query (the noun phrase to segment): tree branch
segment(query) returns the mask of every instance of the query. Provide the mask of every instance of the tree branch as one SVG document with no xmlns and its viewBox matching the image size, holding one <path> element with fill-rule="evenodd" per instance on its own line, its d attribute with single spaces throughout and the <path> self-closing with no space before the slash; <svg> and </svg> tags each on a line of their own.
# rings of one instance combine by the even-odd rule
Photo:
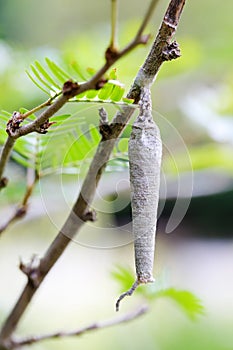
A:
<svg viewBox="0 0 233 350">
<path fill-rule="evenodd" d="M 117 31 L 118 13 L 118 1 L 116 0 L 111 0 L 111 36 L 109 48 L 113 51 L 117 51 Z"/>
<path fill-rule="evenodd" d="M 14 339 L 11 341 L 10 348 L 13 349 L 21 347 L 26 345 L 30 345 L 36 343 L 46 340 L 62 338 L 69 337 L 75 337 L 83 335 L 84 333 L 88 333 L 92 331 L 108 328 L 120 324 L 129 322 L 143 315 L 148 312 L 148 306 L 144 306 L 130 313 L 124 315 L 120 317 L 100 322 L 96 322 L 82 328 L 77 329 L 72 331 L 64 331 L 48 334 L 37 336 L 26 337 L 25 339 Z"/>
<path fill-rule="evenodd" d="M 113 64 L 124 56 L 140 44 L 146 44 L 150 36 L 143 36 L 142 32 L 149 20 L 153 10 L 158 0 L 152 0 L 150 7 L 145 16 L 141 26 L 138 31 L 135 37 L 126 47 L 119 51 L 110 47 L 105 51 L 105 63 L 90 80 L 82 84 L 70 81 L 66 82 L 63 87 L 63 91 L 57 94 L 56 97 L 62 93 L 63 94 L 52 103 L 54 97 L 46 101 L 37 107 L 23 115 L 20 115 L 22 121 L 29 115 L 39 110 L 44 107 L 49 106 L 46 110 L 39 115 L 36 120 L 23 126 L 18 126 L 15 130 L 8 129 L 9 138 L 7 140 L 7 144 L 3 147 L 4 152 L 1 153 L 0 162 L 0 190 L 7 185 L 6 178 L 2 178 L 3 173 L 8 159 L 16 139 L 32 132 L 40 132 L 40 128 L 45 123 L 71 99 L 77 95 L 82 93 L 91 89 L 98 89 L 101 80 L 103 84 L 103 76 Z M 10 143 L 11 147 L 8 147 Z"/>
<path fill-rule="evenodd" d="M 46 107 L 46 106 L 50 106 L 51 105 L 53 100 L 54 100 L 60 95 L 61 95 L 62 92 L 59 92 L 57 93 L 53 96 L 41 104 L 30 110 L 26 112 L 22 115 L 23 120 L 30 116 L 31 115 Z"/>
<path fill-rule="evenodd" d="M 12 137 L 8 136 L 8 137 L 2 149 L 1 155 L 0 166 L 0 190 L 5 187 L 6 187 L 8 181 L 6 177 L 2 177 L 3 175 L 4 170 L 10 155 L 11 151 L 13 148 L 15 141 Z"/>
<path fill-rule="evenodd" d="M 7 222 L 0 227 L 0 235 L 12 224 L 17 221 L 21 219 L 26 215 L 28 208 L 28 203 L 36 184 L 39 179 L 38 175 L 34 169 L 28 167 L 27 172 L 27 178 L 28 176 L 26 190 L 23 198 L 21 202 L 18 206 L 13 214 L 7 221 Z M 29 175 L 33 172 L 32 176 L 33 178 Z"/>
<path fill-rule="evenodd" d="M 143 21 L 137 33 L 136 37 L 140 38 L 142 35 L 152 15 L 157 4 L 158 4 L 159 0 L 153 0 L 153 2 L 152 0 L 145 16 Z"/>
<path fill-rule="evenodd" d="M 55 239 L 51 244 L 34 273 L 36 284 L 30 278 L 11 313 L 3 326 L 0 336 L 0 340 L 3 344 L 8 342 L 21 317 L 39 286 L 49 271 L 61 255 L 69 243 L 71 239 L 80 229 L 86 220 L 90 219 L 90 206 L 94 197 L 99 180 L 112 151 L 116 140 L 124 129 L 124 127 L 133 113 L 134 108 L 125 105 L 122 112 L 118 112 L 110 126 L 110 130 L 108 138 L 102 138 L 85 179 L 79 196 L 62 228 Z M 142 87 L 149 84 L 152 84 L 161 65 L 165 61 L 179 56 L 178 48 L 170 55 L 173 49 L 171 41 L 173 36 L 176 31 L 179 19 L 186 0 L 171 0 L 159 31 L 146 60 L 142 67 L 139 71 L 127 97 L 134 99 L 136 104 L 139 100 Z"/>
</svg>

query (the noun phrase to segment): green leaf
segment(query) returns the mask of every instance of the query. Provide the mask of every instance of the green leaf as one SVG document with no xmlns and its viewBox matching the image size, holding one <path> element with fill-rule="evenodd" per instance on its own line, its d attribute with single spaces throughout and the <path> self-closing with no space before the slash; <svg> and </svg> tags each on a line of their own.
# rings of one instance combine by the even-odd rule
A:
<svg viewBox="0 0 233 350">
<path fill-rule="evenodd" d="M 2 110 L 1 113 L 1 117 L 6 117 L 8 121 L 8 119 L 12 116 L 12 113 L 10 113 L 4 110 Z"/>
<path fill-rule="evenodd" d="M 118 81 L 114 79 L 110 79 L 100 90 L 90 90 L 86 92 L 84 92 L 76 96 L 76 100 L 80 101 L 81 100 L 84 102 L 97 102 L 101 103 L 106 102 L 104 103 L 125 104 L 132 104 L 133 100 L 125 98 L 122 99 L 125 90 L 124 89 L 123 85 Z M 116 78 L 115 71 L 114 74 L 112 72 L 112 77 Z"/>
<path fill-rule="evenodd" d="M 111 100 L 115 102 L 116 102 L 120 101 L 124 93 L 124 89 L 123 87 L 119 85 L 115 85 L 112 93 L 110 97 Z"/>
<path fill-rule="evenodd" d="M 140 286 L 135 290 L 135 294 L 139 294 L 146 298 L 149 301 L 157 300 L 159 298 L 168 298 L 175 302 L 191 320 L 195 320 L 199 316 L 205 314 L 205 310 L 199 298 L 189 291 L 183 290 L 178 290 L 174 288 L 161 288 L 163 283 L 158 281 L 155 283 Z M 114 279 L 119 283 L 121 292 L 124 292 L 130 289 L 134 282 L 135 278 L 132 272 L 128 269 L 121 266 L 117 266 L 115 270 L 111 274 Z"/>
<path fill-rule="evenodd" d="M 50 127 L 47 134 L 43 135 L 32 133 L 18 139 L 14 146 L 13 153 L 13 158 L 25 168 L 32 167 L 44 175 L 59 170 L 70 173 L 75 171 L 75 173 L 79 172 L 83 174 L 87 169 L 101 138 L 98 127 L 91 125 L 85 125 L 83 115 L 85 110 L 91 109 L 83 106 L 85 104 L 79 104 L 80 110 L 73 115 L 67 114 L 53 116 L 50 120 L 57 122 Z M 0 122 L 3 126 L 0 130 L 0 142 L 3 143 L 8 135 L 5 132 L 5 125 L 12 113 L 4 112 L 0 118 Z M 108 166 L 108 170 L 123 169 L 122 161 L 119 157 Z M 20 108 L 21 113 L 27 113 L 29 109 Z M 32 114 L 31 118 L 37 118 Z M 33 69 L 39 74 L 36 68 Z M 112 82 L 110 86 L 112 89 Z"/>
<path fill-rule="evenodd" d="M 65 156 L 63 166 L 67 166 L 71 165 L 72 166 L 83 159 L 84 155 L 84 152 L 80 144 L 77 140 L 75 140 L 70 147 L 66 155 Z"/>
<path fill-rule="evenodd" d="M 49 69 L 49 71 L 46 70 L 39 61 L 35 61 L 34 64 L 30 65 L 31 72 L 27 71 L 26 72 L 29 77 L 38 88 L 50 95 L 52 90 L 55 93 L 57 93 L 57 90 L 61 90 L 61 84 L 64 84 L 64 82 L 70 79 L 70 75 L 63 69 L 60 67 L 54 62 L 48 58 L 46 56 L 45 60 L 47 65 Z M 30 73 L 32 72 L 33 74 Z M 51 72 L 52 74 L 49 73 Z"/>
<path fill-rule="evenodd" d="M 2 111 L 0 115 L 0 144 L 3 144 L 5 142 L 7 135 L 6 131 L 4 130 L 6 130 L 6 126 L 8 121 L 11 116 L 11 114 L 5 111 Z"/>
<path fill-rule="evenodd" d="M 203 315 L 205 314 L 205 310 L 203 305 L 202 304 L 200 299 L 198 298 L 192 293 L 188 291 L 184 290 L 178 290 L 173 288 L 169 288 L 169 289 L 162 290 L 156 293 L 155 297 L 157 298 L 161 297 L 165 297 L 169 298 L 175 302 L 185 313 L 190 319 L 195 320 L 198 316 Z"/>
<path fill-rule="evenodd" d="M 61 89 L 60 85 L 57 84 L 57 83 L 49 74 L 40 63 L 39 61 L 35 61 L 35 65 L 38 70 L 43 77 L 51 84 L 53 85 L 49 87 L 51 88 L 49 89 L 53 90 L 53 86 L 57 88 L 57 89 Z"/>
<path fill-rule="evenodd" d="M 86 91 L 81 93 L 77 95 L 76 94 L 76 99 L 79 100 L 85 98 L 86 98 L 87 91 L 86 93 Z M 92 91 L 91 89 L 90 91 Z"/>
<path fill-rule="evenodd" d="M 43 86 L 38 83 L 30 73 L 30 72 L 26 70 L 27 71 L 25 71 L 28 76 L 30 79 L 37 87 L 48 95 L 50 96 L 50 92 L 46 90 Z"/>
<path fill-rule="evenodd" d="M 107 83 L 99 90 L 98 94 L 98 98 L 101 100 L 105 100 L 109 99 L 109 98 L 113 91 L 114 87 L 114 85 L 109 83 Z"/>
<path fill-rule="evenodd" d="M 68 119 L 71 115 L 72 114 L 64 114 L 62 115 L 56 115 L 50 118 L 52 121 L 59 122 L 63 122 Z"/>
<path fill-rule="evenodd" d="M 2 122 L 4 123 L 0 123 L 1 124 L 2 124 L 0 128 L 0 144 L 2 144 L 2 146 L 5 142 L 7 138 L 7 134 L 5 130 L 6 126 L 6 123 Z"/>
<path fill-rule="evenodd" d="M 131 288 L 132 284 L 135 282 L 135 278 L 133 273 L 128 269 L 122 266 L 118 265 L 115 270 L 111 272 L 112 277 L 119 283 L 121 292 L 124 292 Z"/>
<path fill-rule="evenodd" d="M 98 90 L 88 90 L 85 94 L 84 92 L 84 96 L 88 99 L 93 99 L 97 96 L 98 92 Z M 80 96 L 79 94 L 78 96 Z"/>
<path fill-rule="evenodd" d="M 50 58 L 45 58 L 45 60 L 48 66 L 56 78 L 63 84 L 65 81 L 70 79 L 71 78 L 69 74 L 66 72 L 54 62 L 49 59 Z"/>
<path fill-rule="evenodd" d="M 28 159 L 23 157 L 22 155 L 18 153 L 13 151 L 12 153 L 12 157 L 17 163 L 21 165 L 25 168 L 34 168 L 33 164 L 31 164 L 31 163 Z"/>
<path fill-rule="evenodd" d="M 63 172 L 74 173 L 85 171 L 89 164 L 89 161 L 92 157 L 101 136 L 96 135 L 97 130 L 95 130 L 91 126 L 83 131 L 80 128 L 80 124 L 83 123 L 81 118 L 77 119 L 77 114 L 71 116 L 57 124 L 50 128 L 48 133 L 44 135 L 41 135 L 41 141 L 40 145 L 43 151 L 43 155 L 40 164 L 40 171 L 44 174 L 55 171 L 61 168 Z M 80 163 L 82 160 L 82 166 L 80 169 Z"/>
<path fill-rule="evenodd" d="M 56 90 L 49 84 L 43 79 L 42 78 L 36 68 L 31 64 L 30 67 L 36 78 L 46 87 L 50 90 L 53 90 L 51 91 L 56 92 Z"/>
<path fill-rule="evenodd" d="M 75 72 L 76 73 L 77 73 L 79 78 L 81 78 L 81 80 L 85 81 L 87 80 L 85 76 L 85 74 L 83 74 L 82 70 L 77 62 L 73 62 L 71 65 L 73 69 Z"/>
<path fill-rule="evenodd" d="M 134 103 L 134 99 L 131 99 L 124 97 L 123 96 L 122 101 L 128 104 L 133 104 Z"/>
<path fill-rule="evenodd" d="M 98 144 L 100 142 L 101 138 L 101 136 L 97 128 L 92 123 L 89 127 L 89 131 L 91 138 L 93 142 L 93 143 Z"/>
<path fill-rule="evenodd" d="M 29 111 L 29 110 L 23 107 L 22 106 L 19 110 L 20 114 L 23 114 Z"/>
</svg>

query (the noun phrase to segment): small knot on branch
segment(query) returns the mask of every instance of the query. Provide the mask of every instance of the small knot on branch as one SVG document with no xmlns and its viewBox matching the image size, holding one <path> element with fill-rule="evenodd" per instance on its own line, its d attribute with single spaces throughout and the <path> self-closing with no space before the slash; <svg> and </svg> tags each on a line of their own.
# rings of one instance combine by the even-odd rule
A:
<svg viewBox="0 0 233 350">
<path fill-rule="evenodd" d="M 37 255 L 33 255 L 30 262 L 26 264 L 21 260 L 19 265 L 19 269 L 27 276 L 29 282 L 36 288 L 39 286 L 40 282 L 40 274 L 39 272 L 40 260 Z"/>
<path fill-rule="evenodd" d="M 111 63 L 118 59 L 118 54 L 119 54 L 117 49 L 115 47 L 111 47 L 111 46 L 107 48 L 105 52 L 105 56 L 106 62 Z"/>
<path fill-rule="evenodd" d="M 88 210 L 87 212 L 82 215 L 82 218 L 84 222 L 88 221 L 95 222 L 97 220 L 97 216 L 95 211 L 93 210 Z"/>
<path fill-rule="evenodd" d="M 22 114 L 19 112 L 15 111 L 12 116 L 7 123 L 6 130 L 9 136 L 14 136 L 15 131 L 19 129 L 20 128 L 20 124 L 22 123 L 24 119 Z"/>
<path fill-rule="evenodd" d="M 111 139 L 113 134 L 113 130 L 111 126 L 108 124 L 103 124 L 99 126 L 99 131 L 101 135 L 103 140 L 107 140 Z"/>
<path fill-rule="evenodd" d="M 37 133 L 42 134 L 46 134 L 48 131 L 49 127 L 56 123 L 57 122 L 51 122 L 48 120 L 46 121 L 37 128 L 35 130 Z"/>
<path fill-rule="evenodd" d="M 181 56 L 181 54 L 179 46 L 177 42 L 175 41 L 170 44 L 167 45 L 165 49 L 164 49 L 162 53 L 163 57 L 164 60 L 167 61 L 175 59 Z"/>
<path fill-rule="evenodd" d="M 0 189 L 2 189 L 6 187 L 8 183 L 8 178 L 4 177 L 3 176 L 0 180 Z"/>
<path fill-rule="evenodd" d="M 77 82 L 73 82 L 72 80 L 69 80 L 65 82 L 62 89 L 62 92 L 64 96 L 72 97 L 75 96 L 78 91 L 80 86 L 79 85 Z"/>
</svg>

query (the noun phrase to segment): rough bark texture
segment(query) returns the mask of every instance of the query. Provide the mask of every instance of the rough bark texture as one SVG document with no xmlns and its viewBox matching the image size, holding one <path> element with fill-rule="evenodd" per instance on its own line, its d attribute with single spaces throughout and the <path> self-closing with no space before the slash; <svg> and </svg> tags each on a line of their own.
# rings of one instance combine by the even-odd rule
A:
<svg viewBox="0 0 233 350">
<path fill-rule="evenodd" d="M 134 237 L 135 261 L 137 278 L 139 283 L 144 283 L 153 282 L 153 267 L 154 257 L 155 237 L 157 217 L 157 212 L 159 197 L 160 173 L 162 150 L 162 146 L 159 129 L 150 117 L 140 115 L 134 123 L 129 143 L 129 150 L 130 172 L 132 216 L 133 220 L 133 233 Z"/>
<path fill-rule="evenodd" d="M 159 197 L 161 160 L 162 156 L 162 144 L 158 127 L 153 120 L 150 90 L 150 80 L 147 85 L 141 88 L 141 92 L 139 104 L 140 106 L 140 113 L 133 125 L 129 143 L 129 147 L 128 151 L 129 155 L 131 193 L 131 199 L 133 226 L 134 245 L 136 273 L 137 277 L 135 282 L 129 290 L 120 295 L 116 303 L 116 310 L 118 311 L 121 300 L 127 296 L 131 296 L 138 286 L 142 283 L 154 282 L 153 273 L 155 239 L 157 219 L 157 212 Z"/>
</svg>

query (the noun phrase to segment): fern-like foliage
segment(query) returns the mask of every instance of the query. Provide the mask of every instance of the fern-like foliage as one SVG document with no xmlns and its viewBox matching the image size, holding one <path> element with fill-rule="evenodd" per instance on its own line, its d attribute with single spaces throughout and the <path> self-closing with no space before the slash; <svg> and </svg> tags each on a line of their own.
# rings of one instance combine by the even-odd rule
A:
<svg viewBox="0 0 233 350">
<path fill-rule="evenodd" d="M 47 174 L 56 172 L 82 174 L 86 171 L 101 139 L 101 136 L 96 126 L 92 124 L 87 125 L 82 115 L 92 110 L 97 114 L 96 109 L 92 106 L 81 110 L 74 114 L 65 114 L 52 117 L 51 121 L 55 123 L 49 129 L 47 134 L 32 133 L 18 139 L 13 148 L 12 157 L 17 163 L 26 168 L 33 168 L 42 176 Z M 107 170 L 112 172 L 121 170 L 128 166 L 127 147 L 127 140 L 123 134 L 116 146 L 113 152 L 113 159 L 109 163 Z M 5 142 L 7 135 L 5 131 L 5 126 L 11 115 L 7 112 L 3 112 L 0 116 L 0 145 Z M 23 123 L 27 123 L 37 117 L 32 113 Z M 21 107 L 20 112 L 22 114 L 29 111 Z"/>
<path fill-rule="evenodd" d="M 40 157 L 40 173 L 45 173 L 57 171 L 64 173 L 83 173 L 89 165 L 90 160 L 94 154 L 101 137 L 97 129 L 94 125 L 90 125 L 82 130 L 79 124 L 74 119 L 71 115 L 67 122 L 55 126 L 48 134 L 44 135 L 46 137 L 41 137 L 40 146 L 43 151 Z"/>
<path fill-rule="evenodd" d="M 195 295 L 189 291 L 185 290 L 178 290 L 174 288 L 169 288 L 162 290 L 158 291 L 155 293 L 151 293 L 150 298 L 152 299 L 159 298 L 163 297 L 168 298 L 175 302 L 184 312 L 191 320 L 195 320 L 198 316 L 203 315 L 205 314 L 205 310 L 203 305 L 202 304 L 200 299 Z"/>
<path fill-rule="evenodd" d="M 12 156 L 16 162 L 27 168 L 29 167 L 34 168 L 42 175 L 47 173 L 56 171 L 69 172 L 81 172 L 89 162 L 93 156 L 101 137 L 96 127 L 93 125 L 82 127 L 83 119 L 78 115 L 80 111 L 85 115 L 85 111 L 82 107 L 84 102 L 91 102 L 91 107 L 95 103 L 109 103 L 120 106 L 134 102 L 123 97 L 125 90 L 123 86 L 117 79 L 116 70 L 112 69 L 107 77 L 107 81 L 101 89 L 97 90 L 90 90 L 78 95 L 69 101 L 78 103 L 76 115 L 64 114 L 50 118 L 51 122 L 55 122 L 49 129 L 48 133 L 44 135 L 33 133 L 18 139 L 13 150 Z M 51 97 L 56 97 L 61 93 L 63 85 L 67 80 L 71 79 L 77 81 L 81 84 L 94 75 L 95 71 L 91 69 L 82 70 L 76 62 L 72 64 L 70 71 L 65 70 L 47 57 L 43 66 L 38 60 L 31 64 L 30 69 L 27 74 L 35 85 Z M 128 165 L 127 154 L 127 140 L 125 140 L 123 134 L 114 151 L 114 159 L 109 164 L 107 170 L 114 171 L 121 169 Z M 4 111 L 0 114 L 0 145 L 5 142 L 7 135 L 5 131 L 7 122 L 11 117 L 11 113 Z M 36 115 L 28 112 L 26 108 L 22 108 L 18 111 L 22 114 L 28 113 L 28 117 L 23 122 L 24 125 L 31 122 L 36 119 Z"/>
<path fill-rule="evenodd" d="M 71 79 L 81 84 L 96 73 L 94 69 L 88 68 L 83 71 L 77 63 L 73 63 L 71 66 L 71 74 L 67 71 L 48 58 L 45 58 L 45 65 L 42 65 L 39 61 L 35 61 L 26 72 L 28 76 L 37 87 L 51 97 L 60 92 L 64 83 Z M 125 92 L 124 86 L 117 79 L 116 70 L 112 69 L 107 77 L 106 76 L 107 82 L 100 90 L 89 90 L 76 96 L 72 101 L 93 102 L 108 102 L 120 104 L 132 104 L 133 100 L 129 99 L 123 97 Z"/>
<path fill-rule="evenodd" d="M 153 284 L 144 285 L 138 288 L 135 292 L 140 294 L 149 301 L 153 301 L 162 298 L 168 298 L 177 304 L 183 311 L 191 320 L 195 320 L 198 316 L 206 314 L 200 299 L 195 296 L 194 294 L 189 291 L 183 290 L 178 290 L 174 288 L 165 288 L 161 285 L 162 283 L 157 282 Z M 130 270 L 122 266 L 118 266 L 112 273 L 113 278 L 117 281 L 120 287 L 121 292 L 128 290 L 132 285 L 135 280 L 134 274 Z"/>
</svg>

